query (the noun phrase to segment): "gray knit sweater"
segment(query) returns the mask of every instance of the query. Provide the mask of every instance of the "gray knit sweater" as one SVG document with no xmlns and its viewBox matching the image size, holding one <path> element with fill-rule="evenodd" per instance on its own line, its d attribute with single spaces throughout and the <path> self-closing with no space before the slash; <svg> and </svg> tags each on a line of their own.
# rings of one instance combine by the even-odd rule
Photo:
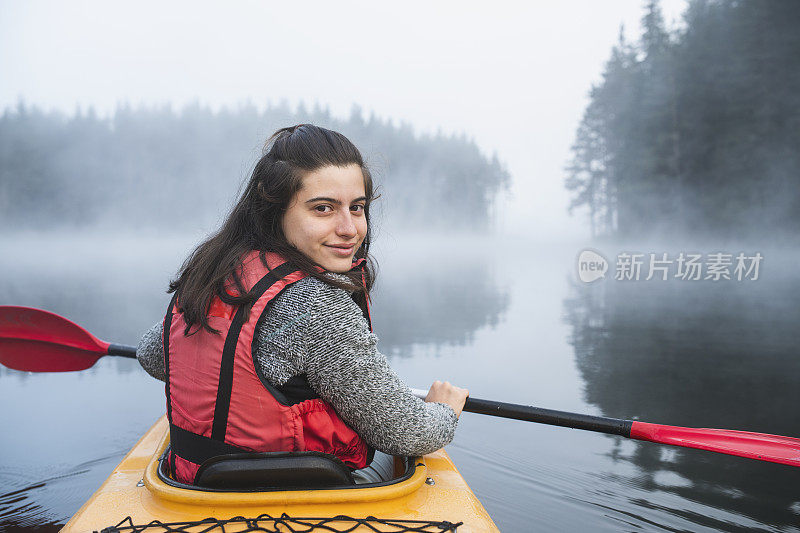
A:
<svg viewBox="0 0 800 533">
<path fill-rule="evenodd" d="M 386 357 L 376 350 L 377 336 L 369 331 L 369 326 L 360 309 L 347 292 L 309 276 L 289 286 L 277 297 L 268 311 L 263 324 L 256 332 L 256 360 L 265 377 L 278 388 L 295 375 L 306 374 L 309 383 L 316 393 L 331 404 L 342 418 L 374 448 L 393 455 L 421 456 L 441 448 L 452 440 L 457 424 L 457 418 L 452 408 L 444 403 L 427 403 L 415 397 L 388 364 Z M 163 322 L 158 322 L 143 336 L 137 350 L 137 356 L 143 368 L 155 378 L 164 381 L 162 334 Z"/>
</svg>

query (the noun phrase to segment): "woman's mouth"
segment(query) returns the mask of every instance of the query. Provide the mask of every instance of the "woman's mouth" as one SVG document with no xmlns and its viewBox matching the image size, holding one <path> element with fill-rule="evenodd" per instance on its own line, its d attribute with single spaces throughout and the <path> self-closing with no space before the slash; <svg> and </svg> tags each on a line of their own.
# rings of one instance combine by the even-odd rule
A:
<svg viewBox="0 0 800 533">
<path fill-rule="evenodd" d="M 333 253 L 339 256 L 344 257 L 350 256 L 353 252 L 356 244 L 351 244 L 349 245 L 324 245 L 332 249 Z"/>
</svg>

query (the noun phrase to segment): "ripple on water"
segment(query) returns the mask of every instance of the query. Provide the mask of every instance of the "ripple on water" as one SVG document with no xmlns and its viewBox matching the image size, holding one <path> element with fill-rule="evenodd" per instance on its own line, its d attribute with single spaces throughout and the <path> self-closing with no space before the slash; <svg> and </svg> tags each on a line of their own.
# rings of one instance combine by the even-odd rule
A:
<svg viewBox="0 0 800 533">
<path fill-rule="evenodd" d="M 6 491 L 0 494 L 0 531 L 6 532 L 25 531 L 58 531 L 75 511 L 85 502 L 123 456 L 125 452 L 118 452 L 81 463 L 60 468 L 54 476 L 52 468 L 45 472 L 36 471 L 29 468 L 0 467 L 0 485 Z"/>
</svg>

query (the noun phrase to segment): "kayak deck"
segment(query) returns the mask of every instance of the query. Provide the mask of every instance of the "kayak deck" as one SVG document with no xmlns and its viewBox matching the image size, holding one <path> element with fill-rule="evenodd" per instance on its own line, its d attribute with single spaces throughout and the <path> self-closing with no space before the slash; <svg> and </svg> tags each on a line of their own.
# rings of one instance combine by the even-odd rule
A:
<svg viewBox="0 0 800 533">
<path fill-rule="evenodd" d="M 119 524 L 129 516 L 137 531 L 154 520 L 164 523 L 199 521 L 211 517 L 221 520 L 237 517 L 254 518 L 265 514 L 271 517 L 334 517 L 341 515 L 356 518 L 376 517 L 380 519 L 436 521 L 458 524 L 458 532 L 497 531 L 497 528 L 443 449 L 418 459 L 413 474 L 406 479 L 387 486 L 323 490 L 293 490 L 258 492 L 209 492 L 185 489 L 169 485 L 160 479 L 157 472 L 159 459 L 170 442 L 166 417 L 161 417 L 123 459 L 97 491 L 68 522 L 62 531 L 69 532 L 97 531 Z M 402 531 L 402 529 L 370 524 L 357 527 L 357 523 L 341 521 L 334 524 L 326 523 L 321 527 L 327 531 Z M 206 531 L 240 531 L 249 528 L 244 521 L 213 528 L 206 524 L 202 529 Z M 280 529 L 268 521 L 269 527 L 258 523 L 268 531 L 292 531 L 292 529 Z M 163 526 L 144 531 L 164 531 Z M 306 522 L 300 531 L 311 531 Z M 443 531 L 432 528 L 417 531 Z"/>
</svg>

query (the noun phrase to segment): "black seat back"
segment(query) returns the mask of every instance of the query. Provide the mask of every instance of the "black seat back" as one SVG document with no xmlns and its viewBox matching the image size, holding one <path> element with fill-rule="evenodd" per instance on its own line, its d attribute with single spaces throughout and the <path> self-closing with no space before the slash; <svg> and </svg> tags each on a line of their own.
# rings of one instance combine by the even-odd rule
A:
<svg viewBox="0 0 800 533">
<path fill-rule="evenodd" d="M 350 470 L 343 462 L 334 456 L 319 452 L 265 452 L 216 456 L 207 460 L 201 466 L 195 479 L 195 485 L 200 487 L 233 490 L 272 489 L 311 489 L 353 486 L 354 481 Z"/>
</svg>

